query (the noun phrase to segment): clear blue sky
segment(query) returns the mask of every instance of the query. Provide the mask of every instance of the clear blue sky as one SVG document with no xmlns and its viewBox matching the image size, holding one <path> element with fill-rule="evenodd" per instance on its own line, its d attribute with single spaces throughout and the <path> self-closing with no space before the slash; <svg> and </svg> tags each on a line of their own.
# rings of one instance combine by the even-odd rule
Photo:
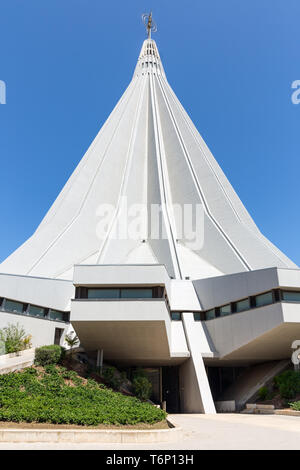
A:
<svg viewBox="0 0 300 470">
<path fill-rule="evenodd" d="M 111 1 L 88 0 L 2 0 L 0 12 L 0 78 L 7 84 L 7 105 L 0 105 L 1 215 L 0 261 L 5 258 L 32 234 L 120 97 L 131 78 L 145 33 L 140 18 L 142 13 L 151 9 L 158 24 L 158 31 L 155 36 L 169 81 L 243 202 L 263 233 L 295 262 L 300 265 L 300 245 L 299 240 L 300 106 L 291 103 L 291 83 L 300 78 L 299 36 L 300 0 L 150 0 Z"/>
</svg>

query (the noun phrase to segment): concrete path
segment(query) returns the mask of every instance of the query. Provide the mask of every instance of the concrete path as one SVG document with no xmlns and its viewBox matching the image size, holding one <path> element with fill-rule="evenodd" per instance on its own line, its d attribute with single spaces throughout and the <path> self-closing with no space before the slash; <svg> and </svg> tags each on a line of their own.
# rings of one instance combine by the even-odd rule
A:
<svg viewBox="0 0 300 470">
<path fill-rule="evenodd" d="M 31 349 L 24 350 L 19 353 L 19 355 L 8 355 L 10 354 L 0 356 L 0 374 L 4 374 L 12 372 L 26 368 L 31 366 L 34 362 L 35 352 L 35 348 L 29 348 Z"/>
<path fill-rule="evenodd" d="M 142 444 L 138 445 L 124 444 L 69 444 L 65 443 L 53 444 L 0 443 L 0 449 L 56 449 L 85 450 L 96 449 L 129 450 L 179 449 L 204 450 L 227 449 L 300 449 L 300 418 L 291 416 L 226 414 L 210 415 L 182 414 L 180 415 L 172 415 L 174 421 L 183 428 L 184 435 L 180 442 L 160 444 Z"/>
</svg>

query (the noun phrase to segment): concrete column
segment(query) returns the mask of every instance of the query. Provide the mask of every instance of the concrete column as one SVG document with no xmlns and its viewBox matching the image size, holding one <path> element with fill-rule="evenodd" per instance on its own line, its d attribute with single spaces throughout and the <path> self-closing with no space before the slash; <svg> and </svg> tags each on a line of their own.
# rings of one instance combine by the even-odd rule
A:
<svg viewBox="0 0 300 470">
<path fill-rule="evenodd" d="M 100 370 L 100 374 L 102 374 L 103 364 L 103 349 L 99 350 L 97 350 L 97 364 L 96 362 L 97 368 L 101 369 Z"/>
<path fill-rule="evenodd" d="M 185 312 L 182 315 L 182 319 L 187 342 L 191 356 L 180 368 L 180 386 L 183 396 L 183 410 L 184 412 L 215 414 L 216 412 L 203 360 L 201 352 L 201 339 L 205 340 L 199 336 L 199 329 L 195 329 L 195 325 L 193 313 Z M 202 335 L 205 335 L 204 330 Z"/>
</svg>

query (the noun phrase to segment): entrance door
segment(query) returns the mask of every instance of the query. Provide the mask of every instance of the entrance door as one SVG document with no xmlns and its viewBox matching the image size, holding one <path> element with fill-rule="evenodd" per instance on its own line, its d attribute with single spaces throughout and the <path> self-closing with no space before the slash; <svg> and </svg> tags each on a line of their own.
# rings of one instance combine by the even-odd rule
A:
<svg viewBox="0 0 300 470">
<path fill-rule="evenodd" d="M 53 344 L 60 345 L 61 338 L 64 330 L 60 328 L 55 328 L 54 342 L 55 343 Z"/>
<path fill-rule="evenodd" d="M 166 401 L 166 409 L 168 413 L 177 413 L 180 411 L 179 388 L 179 368 L 176 366 L 172 366 L 168 367 L 162 367 L 162 395 L 163 401 Z"/>
</svg>

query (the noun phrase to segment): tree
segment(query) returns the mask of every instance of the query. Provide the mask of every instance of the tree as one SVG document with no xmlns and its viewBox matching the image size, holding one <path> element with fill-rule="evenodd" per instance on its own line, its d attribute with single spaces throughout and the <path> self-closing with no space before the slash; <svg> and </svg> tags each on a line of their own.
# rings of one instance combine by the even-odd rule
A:
<svg viewBox="0 0 300 470">
<path fill-rule="evenodd" d="M 73 357 L 73 350 L 79 343 L 79 339 L 77 335 L 71 336 L 71 334 L 65 336 L 65 341 L 70 348 L 71 361 Z"/>
</svg>

